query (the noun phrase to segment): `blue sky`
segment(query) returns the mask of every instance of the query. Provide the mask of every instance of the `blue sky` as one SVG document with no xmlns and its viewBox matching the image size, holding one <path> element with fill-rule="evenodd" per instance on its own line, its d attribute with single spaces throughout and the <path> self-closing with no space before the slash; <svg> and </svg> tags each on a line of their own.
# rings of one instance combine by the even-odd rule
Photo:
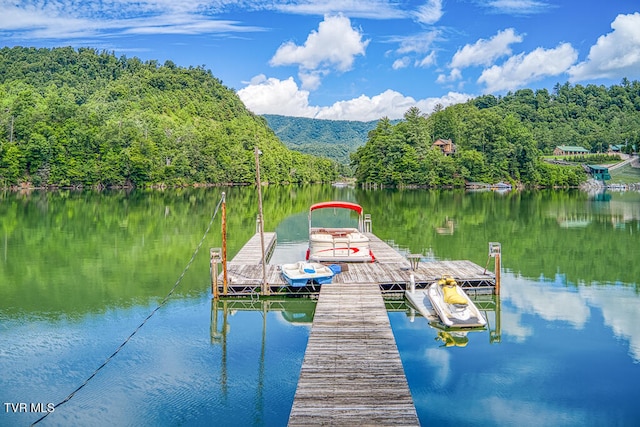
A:
<svg viewBox="0 0 640 427">
<path fill-rule="evenodd" d="M 144 60 L 170 60 L 181 66 L 204 66 L 240 96 L 249 109 L 258 114 L 278 114 L 339 120 L 376 120 L 382 117 L 399 118 L 413 105 L 425 113 L 430 113 L 436 104 L 448 105 L 487 93 L 499 95 L 522 88 L 552 88 L 557 83 L 618 85 L 623 77 L 640 80 L 640 0 L 631 0 L 281 0 L 38 0 L 16 1 L 0 0 L 0 46 L 55 47 L 59 46 L 90 47 Z"/>
</svg>

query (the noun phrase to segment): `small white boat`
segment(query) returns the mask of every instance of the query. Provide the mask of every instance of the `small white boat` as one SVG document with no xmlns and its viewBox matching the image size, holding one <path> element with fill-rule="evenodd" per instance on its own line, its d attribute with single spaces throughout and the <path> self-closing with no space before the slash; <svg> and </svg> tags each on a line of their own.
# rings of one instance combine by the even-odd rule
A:
<svg viewBox="0 0 640 427">
<path fill-rule="evenodd" d="M 317 262 L 371 262 L 375 260 L 370 248 L 370 240 L 364 233 L 363 208 L 359 205 L 354 203 L 341 201 L 320 202 L 311 206 L 309 212 L 309 247 L 307 251 L 307 260 Z M 357 227 L 320 227 L 312 225 L 312 213 L 319 209 L 345 209 L 355 211 L 358 215 Z"/>
<path fill-rule="evenodd" d="M 469 297 L 453 278 L 448 277 L 431 284 L 427 290 L 427 295 L 434 309 L 445 326 L 459 328 L 484 327 L 487 323 L 484 317 Z"/>
<path fill-rule="evenodd" d="M 283 264 L 281 267 L 282 275 L 290 286 L 304 286 L 310 283 L 313 284 L 326 284 L 331 283 L 335 272 L 329 267 L 319 263 L 300 261 L 300 262 L 289 264 Z"/>
</svg>

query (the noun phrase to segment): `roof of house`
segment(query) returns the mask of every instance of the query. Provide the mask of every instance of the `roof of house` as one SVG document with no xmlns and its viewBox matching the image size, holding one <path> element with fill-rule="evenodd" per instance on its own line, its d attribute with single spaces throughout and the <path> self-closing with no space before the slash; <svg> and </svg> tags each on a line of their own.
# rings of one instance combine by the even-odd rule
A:
<svg viewBox="0 0 640 427">
<path fill-rule="evenodd" d="M 432 144 L 435 145 L 452 144 L 452 140 L 450 139 L 440 139 L 442 138 L 438 139 Z"/>
<path fill-rule="evenodd" d="M 582 147 L 578 146 L 571 146 L 561 145 L 556 148 L 560 149 L 564 151 L 573 152 L 589 152 L 588 150 Z"/>
</svg>

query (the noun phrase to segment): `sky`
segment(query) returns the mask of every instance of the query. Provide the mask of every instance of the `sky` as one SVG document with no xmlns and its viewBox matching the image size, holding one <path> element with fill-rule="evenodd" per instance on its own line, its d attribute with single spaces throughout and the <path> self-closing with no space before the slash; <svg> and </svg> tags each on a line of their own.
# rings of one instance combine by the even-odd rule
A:
<svg viewBox="0 0 640 427">
<path fill-rule="evenodd" d="M 238 94 L 247 107 L 256 114 L 275 114 L 323 119 L 369 121 L 382 118 L 399 119 L 414 105 L 427 115 L 438 105 L 447 106 L 486 94 L 503 95 L 523 88 L 552 90 L 557 83 L 610 85 L 619 84 L 623 78 L 640 81 L 640 0 L 254 0 L 0 0 L 0 46 L 93 48 L 144 60 L 170 61 L 182 67 L 203 66 Z"/>
</svg>

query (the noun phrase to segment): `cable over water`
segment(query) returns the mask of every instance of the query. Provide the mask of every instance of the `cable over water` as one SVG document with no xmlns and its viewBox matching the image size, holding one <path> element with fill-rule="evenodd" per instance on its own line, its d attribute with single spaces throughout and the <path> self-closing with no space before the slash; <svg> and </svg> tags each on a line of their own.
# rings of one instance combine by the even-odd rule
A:
<svg viewBox="0 0 640 427">
<path fill-rule="evenodd" d="M 40 418 L 31 424 L 31 426 L 35 425 L 43 420 L 56 409 L 70 400 L 74 395 L 88 384 L 121 350 L 160 308 L 164 306 L 179 285 L 182 281 L 186 273 L 194 261 L 206 238 L 218 213 L 220 207 L 225 199 L 224 191 L 220 200 L 217 205 L 206 229 L 200 241 L 194 251 L 190 259 L 171 289 L 163 299 L 138 326 L 120 345 L 85 381 L 68 395 L 65 399 L 54 405 L 51 411 L 47 412 Z"/>
</svg>

